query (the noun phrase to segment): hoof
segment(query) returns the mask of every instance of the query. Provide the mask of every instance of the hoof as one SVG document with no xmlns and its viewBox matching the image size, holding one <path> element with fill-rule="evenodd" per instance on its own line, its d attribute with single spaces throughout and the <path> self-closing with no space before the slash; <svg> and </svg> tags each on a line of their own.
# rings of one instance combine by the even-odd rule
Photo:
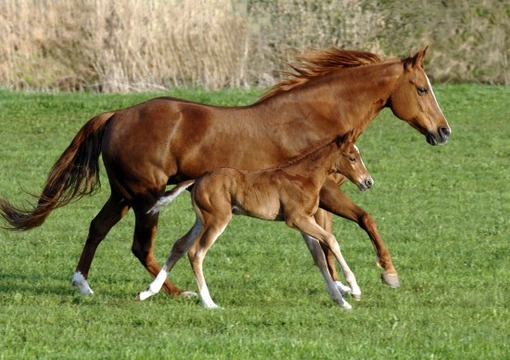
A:
<svg viewBox="0 0 510 360">
<path fill-rule="evenodd" d="M 196 297 L 199 295 L 195 292 L 191 291 L 183 291 L 179 296 L 183 298 L 189 298 Z"/>
<path fill-rule="evenodd" d="M 393 288 L 397 288 L 401 286 L 400 285 L 397 274 L 391 274 L 383 273 L 381 277 L 383 282 L 384 283 Z"/>
<path fill-rule="evenodd" d="M 140 292 L 136 297 L 135 300 L 138 301 L 143 301 L 156 294 L 156 293 L 153 292 L 149 290 L 145 290 L 147 291 Z"/>
<path fill-rule="evenodd" d="M 94 292 L 90 287 L 87 281 L 83 275 L 79 272 L 76 272 L 73 276 L 72 281 L 72 285 L 78 288 L 81 294 L 84 295 L 92 295 L 95 293 Z"/>
<path fill-rule="evenodd" d="M 361 301 L 361 294 L 357 294 L 351 293 L 351 297 L 356 301 Z"/>
<path fill-rule="evenodd" d="M 335 284 L 337 288 L 340 292 L 342 296 L 350 295 L 352 291 L 350 287 L 343 284 L 339 281 L 335 281 Z"/>
<path fill-rule="evenodd" d="M 352 308 L 352 307 L 349 303 L 345 301 L 343 305 L 341 305 L 342 308 L 346 310 L 351 310 Z"/>
</svg>

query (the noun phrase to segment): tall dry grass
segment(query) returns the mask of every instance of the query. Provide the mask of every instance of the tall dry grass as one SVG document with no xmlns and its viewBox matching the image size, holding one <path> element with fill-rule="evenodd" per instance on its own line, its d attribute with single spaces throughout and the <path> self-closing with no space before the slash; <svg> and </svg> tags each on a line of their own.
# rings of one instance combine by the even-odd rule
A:
<svg viewBox="0 0 510 360">
<path fill-rule="evenodd" d="M 508 1 L 486 0 L 421 0 L 374 2 L 367 0 L 42 0 L 5 0 L 0 3 L 0 31 L 3 40 L 0 46 L 0 85 L 15 89 L 62 90 L 90 90 L 117 92 L 164 89 L 175 86 L 202 86 L 210 89 L 273 84 L 279 77 L 279 70 L 292 51 L 300 51 L 307 47 L 325 47 L 332 46 L 369 50 L 385 55 L 406 55 L 425 44 L 431 45 L 427 72 L 437 81 L 473 81 L 497 84 L 510 84 L 509 59 L 510 37 L 510 6 Z"/>
</svg>

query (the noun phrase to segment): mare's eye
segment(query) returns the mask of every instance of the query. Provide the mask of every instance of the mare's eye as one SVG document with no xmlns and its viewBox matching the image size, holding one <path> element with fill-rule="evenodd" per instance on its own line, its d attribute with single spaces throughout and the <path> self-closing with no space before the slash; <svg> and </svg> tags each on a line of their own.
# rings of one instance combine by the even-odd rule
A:
<svg viewBox="0 0 510 360">
<path fill-rule="evenodd" d="M 356 160 L 356 158 L 354 157 L 349 157 L 349 161 L 351 162 L 355 162 Z"/>
<path fill-rule="evenodd" d="M 418 94 L 421 95 L 426 95 L 428 93 L 428 89 L 423 87 L 422 88 L 418 88 Z"/>
</svg>

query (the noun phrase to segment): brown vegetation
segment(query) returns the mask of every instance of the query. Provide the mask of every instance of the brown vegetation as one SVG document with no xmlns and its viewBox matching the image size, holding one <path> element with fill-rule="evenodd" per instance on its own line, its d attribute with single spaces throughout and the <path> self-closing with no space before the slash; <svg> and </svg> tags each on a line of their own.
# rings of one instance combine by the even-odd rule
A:
<svg viewBox="0 0 510 360">
<path fill-rule="evenodd" d="M 424 45 L 430 45 L 427 72 L 437 81 L 472 81 L 495 84 L 510 84 L 509 58 L 510 38 L 510 4 L 505 0 L 410 0 L 405 2 L 357 0 L 145 0 L 86 0 L 7 0 L 0 2 L 0 32 L 3 36 L 0 54 L 0 85 L 14 89 L 61 90 L 90 90 L 120 92 L 164 89 L 175 86 L 201 86 L 211 89 L 224 87 L 267 86 L 278 80 L 282 64 L 293 52 L 309 47 L 339 47 L 373 51 L 382 55 L 406 55 Z"/>
</svg>

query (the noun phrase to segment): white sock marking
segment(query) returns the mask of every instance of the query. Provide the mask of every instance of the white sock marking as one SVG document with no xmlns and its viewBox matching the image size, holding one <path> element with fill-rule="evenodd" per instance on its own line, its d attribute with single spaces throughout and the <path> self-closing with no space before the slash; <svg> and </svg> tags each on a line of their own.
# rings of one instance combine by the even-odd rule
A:
<svg viewBox="0 0 510 360">
<path fill-rule="evenodd" d="M 93 290 L 90 287 L 87 281 L 84 277 L 81 272 L 75 272 L 73 275 L 72 280 L 72 284 L 77 287 L 82 295 L 90 295 L 94 294 Z"/>
</svg>

